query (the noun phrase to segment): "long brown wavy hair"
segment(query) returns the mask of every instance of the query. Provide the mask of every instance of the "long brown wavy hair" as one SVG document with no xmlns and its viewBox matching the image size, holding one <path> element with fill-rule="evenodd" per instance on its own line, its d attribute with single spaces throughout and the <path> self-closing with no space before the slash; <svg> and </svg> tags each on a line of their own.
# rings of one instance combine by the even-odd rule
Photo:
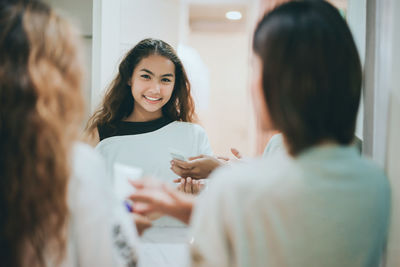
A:
<svg viewBox="0 0 400 267">
<path fill-rule="evenodd" d="M 69 24 L 52 11 L 47 5 L 37 1 L 1 1 L 0 6 L 0 249 L 0 261 L 2 266 L 45 266 L 51 256 L 51 262 L 60 262 L 64 257 L 66 245 L 66 225 L 69 214 L 67 203 L 67 189 L 70 173 L 69 159 L 72 142 L 76 140 L 83 109 L 83 102 L 80 89 L 81 85 L 82 72 L 76 34 Z"/>
<path fill-rule="evenodd" d="M 159 55 L 169 59 L 175 64 L 175 82 L 173 91 L 170 99 L 162 108 L 162 112 L 164 116 L 172 120 L 180 121 L 191 122 L 195 119 L 194 106 L 194 102 L 191 96 L 190 89 L 190 84 L 185 70 L 181 61 L 172 47 L 167 43 L 161 40 L 149 38 L 141 41 L 133 48 L 128 52 L 122 61 L 119 66 L 119 71 L 116 77 L 111 83 L 107 90 L 102 104 L 98 110 L 94 113 L 87 123 L 86 131 L 91 134 L 98 126 L 105 125 L 113 126 L 118 122 L 129 116 L 133 112 L 134 106 L 134 100 L 131 91 L 131 87 L 127 84 L 131 78 L 135 68 L 141 60 L 152 55 Z"/>
</svg>

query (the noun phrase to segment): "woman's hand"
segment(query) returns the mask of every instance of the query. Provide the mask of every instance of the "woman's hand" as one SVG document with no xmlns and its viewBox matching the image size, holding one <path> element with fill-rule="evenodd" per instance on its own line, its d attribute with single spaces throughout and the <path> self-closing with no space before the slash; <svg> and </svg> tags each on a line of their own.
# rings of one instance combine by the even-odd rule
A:
<svg viewBox="0 0 400 267">
<path fill-rule="evenodd" d="M 224 157 L 216 157 L 205 155 L 200 155 L 200 156 L 189 158 L 188 162 L 175 159 L 171 161 L 171 170 L 176 174 L 183 178 L 189 177 L 193 179 L 202 179 L 206 178 L 217 168 L 228 163 L 231 159 Z M 242 157 L 240 152 L 236 148 L 231 148 L 232 153 L 236 159 L 241 159 Z"/>
<path fill-rule="evenodd" d="M 200 179 L 207 178 L 211 172 L 220 166 L 224 164 L 225 159 L 221 159 L 210 156 L 204 155 L 200 155 L 200 156 L 189 158 L 189 161 L 183 161 L 175 159 L 171 161 L 171 170 L 178 175 L 183 178 L 191 177 L 193 179 Z"/>
<path fill-rule="evenodd" d="M 188 178 L 179 178 L 174 180 L 175 183 L 179 183 L 177 189 L 182 192 L 195 195 L 199 193 L 205 186 L 204 180 L 203 179 L 199 180 L 192 179 L 191 177 L 186 177 Z"/>
<path fill-rule="evenodd" d="M 242 154 L 235 148 L 231 148 L 231 152 L 235 157 L 237 160 L 242 159 Z"/>
<path fill-rule="evenodd" d="M 130 183 L 138 190 L 129 197 L 134 202 L 133 207 L 134 212 L 142 215 L 146 215 L 154 213 L 162 213 L 176 218 L 188 224 L 190 219 L 194 202 L 194 197 L 190 195 L 181 192 L 168 186 L 162 182 L 150 179 L 141 179 L 143 180 L 133 181 Z"/>
<path fill-rule="evenodd" d="M 151 221 L 147 218 L 143 216 L 136 213 L 133 213 L 133 216 L 137 230 L 139 235 L 142 235 L 144 231 L 152 226 L 152 225 Z"/>
</svg>

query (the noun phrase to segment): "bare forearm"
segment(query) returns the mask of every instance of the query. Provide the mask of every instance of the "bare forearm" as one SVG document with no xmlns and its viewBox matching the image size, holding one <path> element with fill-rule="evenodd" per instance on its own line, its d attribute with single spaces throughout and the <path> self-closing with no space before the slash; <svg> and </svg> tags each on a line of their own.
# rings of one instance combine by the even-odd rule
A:
<svg viewBox="0 0 400 267">
<path fill-rule="evenodd" d="M 195 200 L 195 197 L 191 195 L 179 192 L 179 195 L 176 197 L 179 199 L 179 203 L 174 210 L 170 215 L 178 219 L 186 224 L 189 224 L 194 204 Z"/>
</svg>

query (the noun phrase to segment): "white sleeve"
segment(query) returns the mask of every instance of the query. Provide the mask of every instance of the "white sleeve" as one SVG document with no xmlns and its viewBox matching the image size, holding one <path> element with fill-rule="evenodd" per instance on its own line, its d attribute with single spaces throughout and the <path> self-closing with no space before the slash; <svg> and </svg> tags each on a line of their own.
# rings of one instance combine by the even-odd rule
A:
<svg viewBox="0 0 400 267">
<path fill-rule="evenodd" d="M 191 267 L 227 267 L 232 266 L 230 258 L 229 232 L 230 230 L 227 226 L 226 222 L 229 221 L 229 215 L 224 211 L 227 211 L 226 204 L 227 204 L 217 185 L 213 183 L 209 190 L 203 193 L 198 197 L 192 217 L 191 222 L 191 232 L 193 237 L 190 248 Z"/>
<path fill-rule="evenodd" d="M 70 235 L 77 265 L 81 267 L 124 266 L 132 267 L 137 265 L 137 252 L 138 239 L 133 219 L 116 200 L 113 194 L 111 180 L 107 177 L 102 158 L 95 153 L 91 148 L 80 145 L 76 145 L 73 156 L 73 175 L 70 182 L 69 193 L 70 219 Z"/>
<path fill-rule="evenodd" d="M 284 143 L 282 134 L 276 134 L 272 136 L 269 141 L 263 152 L 262 157 L 266 158 L 267 157 L 273 156 L 279 153 L 284 155 L 287 153 L 286 150 Z"/>
<path fill-rule="evenodd" d="M 199 125 L 195 125 L 196 136 L 198 148 L 197 155 L 202 155 L 200 154 L 207 155 L 213 155 L 213 152 L 207 135 L 204 129 Z"/>
</svg>

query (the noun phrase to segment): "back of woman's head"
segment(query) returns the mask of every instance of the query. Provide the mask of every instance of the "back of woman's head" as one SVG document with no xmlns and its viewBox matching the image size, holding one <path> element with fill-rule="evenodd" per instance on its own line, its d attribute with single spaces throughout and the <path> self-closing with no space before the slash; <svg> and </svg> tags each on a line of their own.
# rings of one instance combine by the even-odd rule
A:
<svg viewBox="0 0 400 267">
<path fill-rule="evenodd" d="M 65 246 L 64 229 L 68 214 L 66 199 L 67 187 L 70 170 L 68 164 L 68 156 L 72 141 L 76 136 L 80 121 L 83 105 L 80 91 L 82 71 L 78 55 L 75 35 L 68 23 L 55 14 L 48 6 L 38 1 L 3 1 L 0 7 L 0 246 L 1 264 L 5 266 L 45 266 L 44 254 L 51 248 L 54 255 L 61 259 Z"/>
<path fill-rule="evenodd" d="M 192 121 L 194 114 L 194 104 L 190 92 L 190 85 L 185 70 L 181 61 L 172 47 L 167 43 L 161 40 L 149 38 L 141 41 L 126 54 L 119 66 L 119 71 L 116 78 L 112 82 L 107 91 L 101 107 L 92 117 L 89 121 L 87 128 L 91 130 L 95 129 L 98 125 L 108 124 L 112 124 L 121 120 L 128 116 L 132 113 L 134 106 L 134 101 L 129 83 L 135 68 L 141 60 L 152 55 L 159 55 L 168 59 L 174 63 L 175 69 L 175 82 L 173 91 L 170 99 L 162 109 L 162 114 L 172 120 L 185 121 Z"/>
<path fill-rule="evenodd" d="M 258 25 L 254 35 L 253 49 L 262 61 L 262 82 L 263 92 L 271 120 L 275 128 L 283 132 L 290 154 L 295 155 L 307 148 L 325 141 L 333 141 L 343 145 L 351 143 L 354 137 L 355 125 L 360 98 L 362 77 L 360 61 L 352 35 L 345 21 L 335 7 L 324 1 L 295 1 L 283 4 L 264 16 Z"/>
</svg>

